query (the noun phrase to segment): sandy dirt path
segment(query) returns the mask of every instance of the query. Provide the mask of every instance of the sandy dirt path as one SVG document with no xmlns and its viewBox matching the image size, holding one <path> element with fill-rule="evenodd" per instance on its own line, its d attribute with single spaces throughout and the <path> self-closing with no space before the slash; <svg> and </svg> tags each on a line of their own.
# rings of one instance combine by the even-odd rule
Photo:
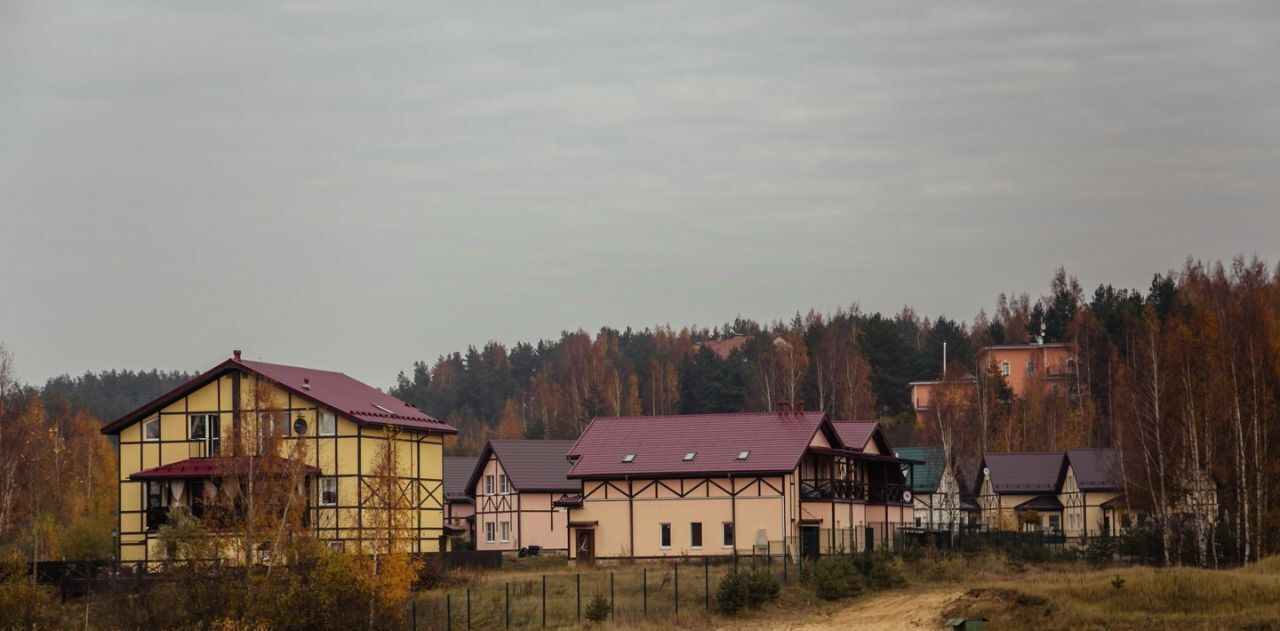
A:
<svg viewBox="0 0 1280 631">
<path fill-rule="evenodd" d="M 792 622 L 782 620 L 754 621 L 721 628 L 734 631 L 772 629 L 784 629 L 790 631 L 812 631 L 856 629 L 860 631 L 889 631 L 930 629 L 934 630 L 943 628 L 940 618 L 943 610 L 951 603 L 963 595 L 965 590 L 947 589 L 941 590 L 907 591 L 893 592 L 860 598 L 849 606 L 832 614 L 817 618 L 799 616 Z"/>
</svg>

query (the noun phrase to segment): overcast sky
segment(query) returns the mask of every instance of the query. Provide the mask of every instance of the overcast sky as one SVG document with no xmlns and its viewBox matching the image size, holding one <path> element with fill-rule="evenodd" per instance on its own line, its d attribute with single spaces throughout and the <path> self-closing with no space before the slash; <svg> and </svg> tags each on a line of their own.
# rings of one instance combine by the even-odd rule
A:
<svg viewBox="0 0 1280 631">
<path fill-rule="evenodd" d="M 1226 258 L 1238 253 L 1280 260 L 1280 3 L 1176 2 L 832 3 L 478 3 L 268 2 L 0 1 L 0 335 L 26 381 L 107 368 L 205 369 L 242 347 L 247 357 L 340 370 L 384 388 L 413 361 L 485 343 L 556 337 L 562 329 L 722 323 L 738 315 L 767 320 L 859 302 L 866 311 L 916 310 L 969 320 L 1001 292 L 1043 292 L 1055 267 L 1064 265 L 1090 289 L 1101 281 L 1146 288 L 1153 273 L 1179 267 L 1186 257 Z"/>
</svg>

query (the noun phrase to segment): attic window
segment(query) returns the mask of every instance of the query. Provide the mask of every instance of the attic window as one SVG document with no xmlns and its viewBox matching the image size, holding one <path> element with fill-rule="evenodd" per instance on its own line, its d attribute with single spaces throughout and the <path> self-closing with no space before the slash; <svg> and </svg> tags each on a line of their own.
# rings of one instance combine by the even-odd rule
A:
<svg viewBox="0 0 1280 631">
<path fill-rule="evenodd" d="M 691 461 L 695 458 L 696 454 L 696 452 L 689 452 L 684 455 L 683 460 L 686 461 Z"/>
<path fill-rule="evenodd" d="M 746 460 L 750 454 L 750 450 L 746 450 L 739 452 L 738 457 L 737 455 L 737 460 Z"/>
<path fill-rule="evenodd" d="M 621 461 L 624 463 L 632 463 L 635 459 L 635 454 L 626 454 Z"/>
<path fill-rule="evenodd" d="M 373 404 L 374 407 L 388 414 L 393 414 L 395 413 L 391 410 L 381 405 L 377 404 Z"/>
</svg>

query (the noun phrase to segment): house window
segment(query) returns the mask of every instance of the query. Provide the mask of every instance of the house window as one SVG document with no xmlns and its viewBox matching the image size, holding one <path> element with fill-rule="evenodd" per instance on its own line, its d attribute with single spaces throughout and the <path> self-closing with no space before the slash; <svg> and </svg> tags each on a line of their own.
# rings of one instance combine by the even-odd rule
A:
<svg viewBox="0 0 1280 631">
<path fill-rule="evenodd" d="M 325 477 L 319 479 L 319 506 L 336 506 L 338 502 L 338 482 L 336 477 Z"/>
<path fill-rule="evenodd" d="M 1067 373 L 1074 373 L 1076 369 L 1076 361 L 1072 358 L 1068 358 L 1065 363 L 1065 369 Z"/>
<path fill-rule="evenodd" d="M 494 495 L 494 476 L 491 474 L 485 476 L 485 495 Z"/>
<path fill-rule="evenodd" d="M 498 474 L 498 482 L 499 490 L 500 494 L 506 494 L 509 492 L 507 476 L 504 474 Z"/>
<path fill-rule="evenodd" d="M 1048 515 L 1049 528 L 1051 532 L 1057 532 L 1061 530 L 1061 525 L 1060 521 L 1061 519 L 1059 515 Z"/>
<path fill-rule="evenodd" d="M 692 522 L 690 525 L 690 539 L 692 548 L 699 549 L 702 547 L 702 524 L 699 522 Z"/>
<path fill-rule="evenodd" d="M 344 542 L 340 540 L 331 540 L 327 542 L 328 548 L 340 552 L 344 550 Z"/>
<path fill-rule="evenodd" d="M 164 499 L 164 491 L 165 481 L 151 480 L 147 482 L 147 493 L 146 504 L 148 509 L 162 508 L 165 506 Z"/>
<path fill-rule="evenodd" d="M 1034 360 L 1028 360 L 1026 367 L 1026 371 L 1028 375 L 1034 375 L 1036 368 Z"/>
<path fill-rule="evenodd" d="M 660 523 L 660 547 L 665 549 L 671 547 L 671 525 L 668 523 Z"/>
<path fill-rule="evenodd" d="M 496 526 L 495 522 L 485 522 L 485 530 L 486 542 L 491 543 L 495 543 L 495 536 Z"/>
<path fill-rule="evenodd" d="M 156 441 L 160 440 L 160 419 L 157 417 L 145 422 L 143 426 L 143 440 L 148 441 Z"/>
<path fill-rule="evenodd" d="M 504 521 L 500 523 L 501 542 L 506 543 L 510 541 L 510 522 Z"/>
<path fill-rule="evenodd" d="M 195 414 L 189 416 L 189 440 L 203 440 L 207 438 L 207 425 L 208 427 L 207 415 L 203 414 Z"/>
<path fill-rule="evenodd" d="M 722 527 L 723 546 L 727 548 L 732 548 L 735 544 L 734 522 L 723 522 Z"/>
<path fill-rule="evenodd" d="M 332 436 L 336 435 L 336 415 L 328 412 L 320 412 L 319 417 L 319 423 L 318 434 L 321 436 Z"/>
<path fill-rule="evenodd" d="M 1002 376 L 1009 377 L 1011 370 L 1011 363 L 1007 360 L 1002 360 L 1000 363 L 1000 372 Z"/>
</svg>

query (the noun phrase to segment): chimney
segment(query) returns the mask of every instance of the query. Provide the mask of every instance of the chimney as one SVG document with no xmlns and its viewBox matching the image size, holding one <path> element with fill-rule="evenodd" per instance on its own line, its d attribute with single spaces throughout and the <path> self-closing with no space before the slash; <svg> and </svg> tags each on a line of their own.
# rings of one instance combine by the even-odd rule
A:
<svg viewBox="0 0 1280 631">
<path fill-rule="evenodd" d="M 309 391 L 310 391 L 311 387 L 309 377 L 304 377 L 302 386 L 304 390 Z"/>
<path fill-rule="evenodd" d="M 796 416 L 804 415 L 805 410 L 804 403 L 804 399 L 797 400 L 797 404 L 794 412 Z"/>
<path fill-rule="evenodd" d="M 233 358 L 237 361 L 241 360 L 241 351 L 240 349 L 236 349 L 234 350 L 233 351 Z"/>
<path fill-rule="evenodd" d="M 778 415 L 785 415 L 789 411 L 790 407 L 789 401 L 783 400 L 777 401 L 777 407 L 776 407 Z"/>
</svg>

